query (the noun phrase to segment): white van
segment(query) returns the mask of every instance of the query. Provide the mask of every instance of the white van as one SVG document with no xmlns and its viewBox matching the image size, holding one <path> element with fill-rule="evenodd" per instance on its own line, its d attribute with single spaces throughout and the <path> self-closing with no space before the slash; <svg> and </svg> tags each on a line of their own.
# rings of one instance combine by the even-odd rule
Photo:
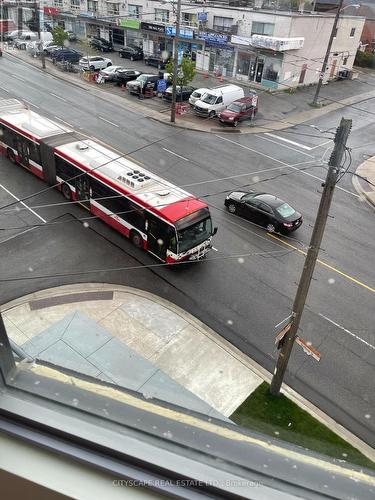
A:
<svg viewBox="0 0 375 500">
<path fill-rule="evenodd" d="M 244 97 L 244 91 L 241 87 L 234 85 L 223 85 L 225 86 L 216 87 L 206 92 L 202 98 L 195 103 L 194 108 L 196 114 L 206 117 L 213 117 L 223 110 L 234 101 Z"/>
<path fill-rule="evenodd" d="M 14 46 L 17 48 L 25 50 L 27 46 L 30 42 L 37 42 L 39 41 L 39 37 L 38 33 L 34 32 L 26 32 L 21 36 L 14 41 Z M 52 33 L 48 32 L 41 32 L 40 35 L 40 40 L 43 42 L 50 41 L 54 38 L 53 37 Z"/>
</svg>

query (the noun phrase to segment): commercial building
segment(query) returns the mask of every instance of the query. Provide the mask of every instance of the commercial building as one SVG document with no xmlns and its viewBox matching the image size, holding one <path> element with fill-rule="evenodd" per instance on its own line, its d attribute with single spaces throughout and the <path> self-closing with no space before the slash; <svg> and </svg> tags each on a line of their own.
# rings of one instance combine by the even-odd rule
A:
<svg viewBox="0 0 375 500">
<path fill-rule="evenodd" d="M 296 12 L 278 11 L 245 7 L 238 7 L 212 2 L 201 4 L 196 2 L 182 1 L 181 28 L 178 44 L 179 51 L 192 57 L 198 70 L 211 73 L 236 81 L 247 82 L 267 88 L 280 89 L 316 83 L 318 79 L 334 20 L 334 14 L 300 11 Z M 81 36 L 99 35 L 119 46 L 130 45 L 142 46 L 145 54 L 160 54 L 164 51 L 171 53 L 175 39 L 175 3 L 146 0 L 132 0 L 128 3 L 117 0 L 47 0 L 44 10 L 45 21 L 51 24 L 62 24 L 66 29 L 74 31 Z M 365 18 L 357 16 L 348 16 L 343 12 L 340 18 L 329 61 L 326 79 L 335 78 L 340 71 L 351 69 L 359 46 Z"/>
</svg>

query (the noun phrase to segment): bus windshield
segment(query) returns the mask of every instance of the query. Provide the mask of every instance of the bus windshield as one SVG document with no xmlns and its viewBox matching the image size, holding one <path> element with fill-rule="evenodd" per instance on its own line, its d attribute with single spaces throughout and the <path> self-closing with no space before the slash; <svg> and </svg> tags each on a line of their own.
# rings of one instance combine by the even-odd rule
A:
<svg viewBox="0 0 375 500">
<path fill-rule="evenodd" d="M 190 249 L 202 243 L 209 238 L 212 234 L 212 225 L 211 218 L 206 218 L 178 232 L 178 249 L 179 253 L 185 252 Z"/>
</svg>

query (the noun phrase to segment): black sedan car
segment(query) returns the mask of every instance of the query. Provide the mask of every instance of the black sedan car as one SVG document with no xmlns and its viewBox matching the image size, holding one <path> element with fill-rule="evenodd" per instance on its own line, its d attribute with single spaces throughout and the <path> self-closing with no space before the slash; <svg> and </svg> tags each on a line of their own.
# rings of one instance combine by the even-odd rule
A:
<svg viewBox="0 0 375 500">
<path fill-rule="evenodd" d="M 121 48 L 119 51 L 119 56 L 122 58 L 127 58 L 131 60 L 131 61 L 136 60 L 142 60 L 143 58 L 143 52 L 141 48 L 135 47 L 128 46 Z"/>
<path fill-rule="evenodd" d="M 266 227 L 267 231 L 274 232 L 288 233 L 293 231 L 300 227 L 303 221 L 302 215 L 299 213 L 287 203 L 273 195 L 260 192 L 252 192 L 236 191 L 229 194 L 225 200 L 225 205 L 230 213 L 236 214 L 257 224 Z"/>
<path fill-rule="evenodd" d="M 112 43 L 102 38 L 97 37 L 93 37 L 89 42 L 90 46 L 102 52 L 108 52 L 113 51 L 113 47 Z"/>
<path fill-rule="evenodd" d="M 113 77 L 113 81 L 118 85 L 126 84 L 128 82 L 137 79 L 137 77 L 141 75 L 143 73 L 141 72 L 133 69 L 121 68 L 123 69 L 119 69 L 114 73 Z"/>
<path fill-rule="evenodd" d="M 196 89 L 195 87 L 189 86 L 177 86 L 176 89 L 176 101 L 179 102 L 188 101 L 190 96 Z M 172 87 L 168 87 L 166 90 L 165 95 L 166 100 L 171 101 L 172 99 Z"/>
<path fill-rule="evenodd" d="M 144 61 L 146 65 L 148 65 L 156 67 L 159 69 L 165 69 L 165 68 L 168 63 L 170 58 L 165 59 L 158 55 L 147 55 L 149 56 L 145 56 Z"/>
</svg>

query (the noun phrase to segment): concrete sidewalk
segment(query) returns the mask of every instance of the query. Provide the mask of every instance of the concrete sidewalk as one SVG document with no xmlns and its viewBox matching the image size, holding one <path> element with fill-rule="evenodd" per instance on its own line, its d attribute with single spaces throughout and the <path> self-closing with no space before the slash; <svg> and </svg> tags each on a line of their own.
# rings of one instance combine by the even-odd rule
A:
<svg viewBox="0 0 375 500">
<path fill-rule="evenodd" d="M 375 207 L 375 156 L 366 160 L 356 169 L 355 176 L 353 176 L 353 184 L 358 193 L 366 199 L 368 203 Z"/>
<path fill-rule="evenodd" d="M 272 93 L 268 91 L 259 89 L 259 112 L 255 120 L 242 122 L 239 127 L 235 128 L 220 124 L 217 119 L 206 119 L 196 116 L 192 110 L 176 117 L 175 127 L 209 133 L 259 133 L 270 131 L 282 130 L 308 121 L 349 105 L 354 105 L 366 99 L 375 97 L 375 90 L 368 91 L 369 85 L 365 82 L 355 81 L 332 82 L 322 88 L 320 102 L 325 105 L 320 108 L 312 108 L 309 104 L 312 100 L 314 92 L 314 87 L 302 88 L 291 94 L 283 92 Z M 58 78 L 85 89 L 101 99 L 117 104 L 119 108 L 137 111 L 146 117 L 171 126 L 169 112 L 170 104 L 157 98 L 152 99 L 140 100 L 133 96 L 128 96 L 125 92 L 111 84 L 101 85 L 83 80 L 79 74 L 66 73 L 60 70 L 46 57 L 46 70 L 41 70 L 41 60 L 31 57 L 26 51 L 22 51 L 8 47 L 5 57 L 14 57 L 36 67 L 42 72 L 46 72 Z M 231 82 L 238 84 L 240 82 L 221 81 L 211 76 L 205 78 L 203 73 L 198 72 L 191 85 L 198 87 L 210 87 Z M 114 60 L 114 64 L 121 64 L 144 70 L 142 64 L 137 62 L 131 63 L 120 59 Z M 360 74 L 365 80 L 366 71 Z M 242 85 L 246 91 L 247 85 Z"/>
<path fill-rule="evenodd" d="M 235 410 L 264 380 L 270 382 L 272 375 L 190 314 L 171 303 L 152 294 L 136 289 L 118 285 L 92 283 L 67 285 L 33 293 L 2 305 L 1 311 L 9 338 L 31 356 L 104 381 L 139 392 L 147 398 L 154 397 L 212 416 L 226 420 Z M 284 391 L 288 397 L 375 462 L 375 451 L 290 388 L 284 385 Z"/>
</svg>

